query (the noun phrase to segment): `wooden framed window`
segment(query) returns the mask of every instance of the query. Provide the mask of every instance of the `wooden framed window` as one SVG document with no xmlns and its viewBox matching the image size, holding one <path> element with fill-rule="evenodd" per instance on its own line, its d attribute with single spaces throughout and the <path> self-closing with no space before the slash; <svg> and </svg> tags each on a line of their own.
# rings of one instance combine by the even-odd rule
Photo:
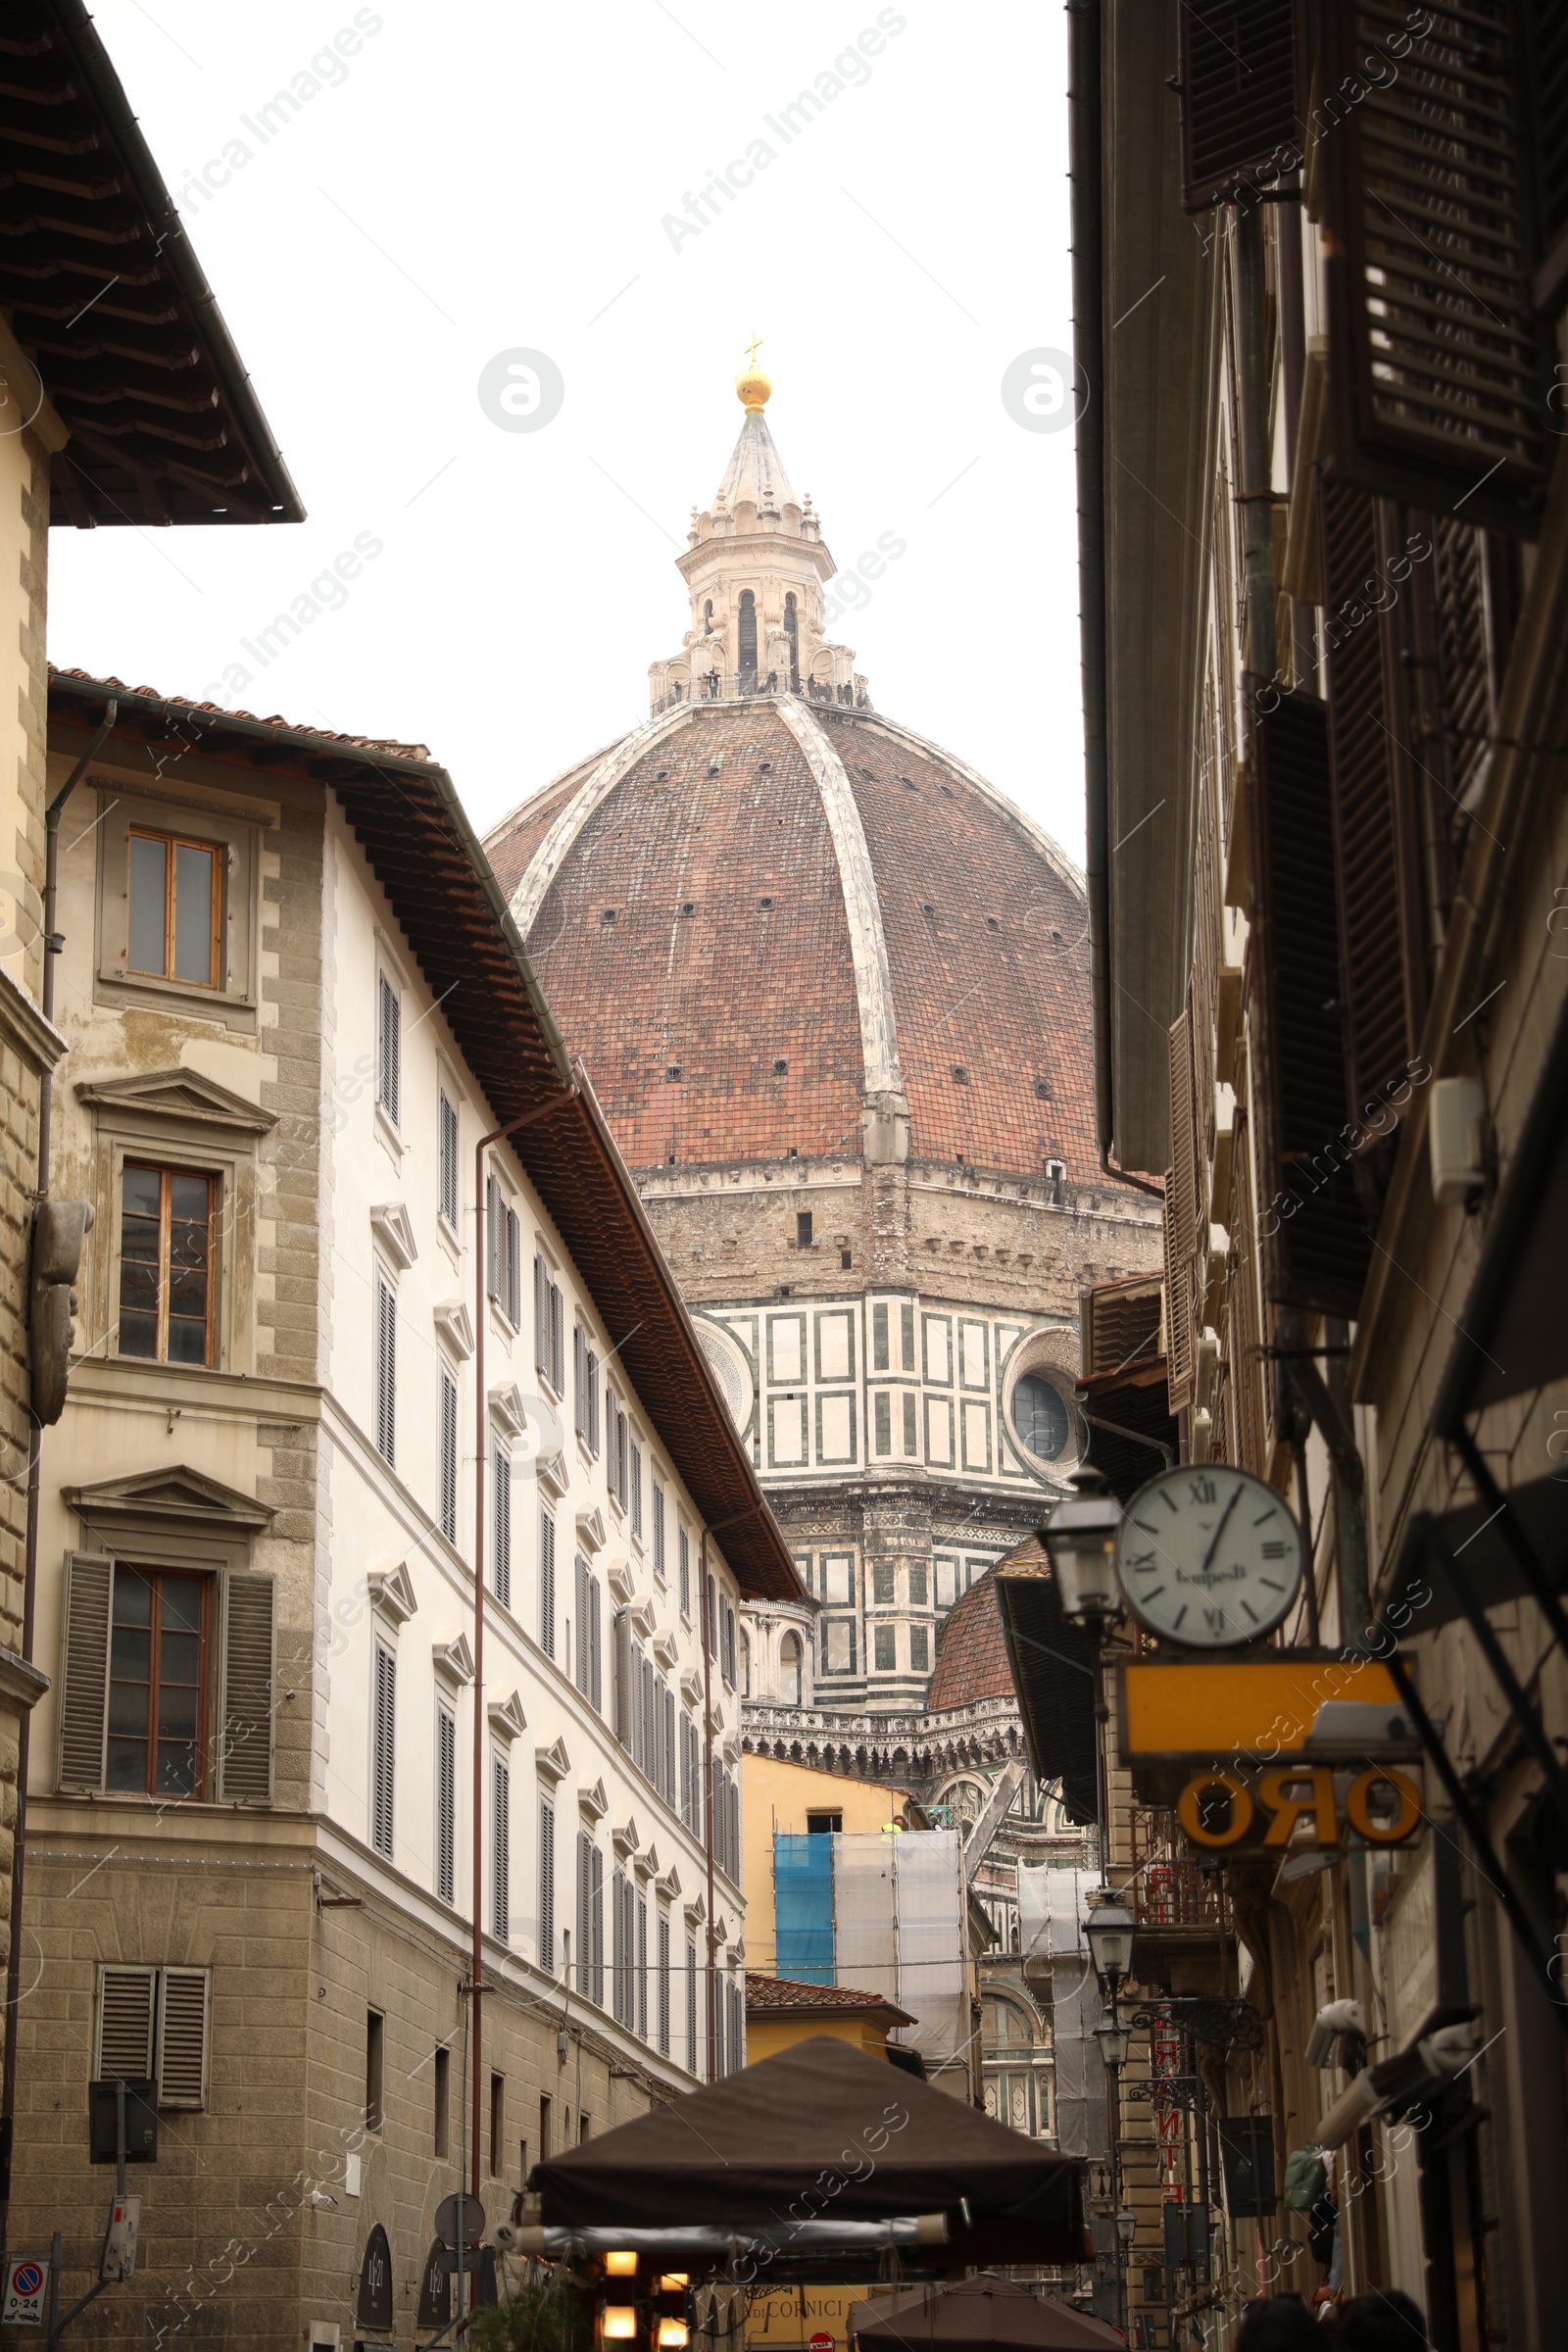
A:
<svg viewBox="0 0 1568 2352">
<path fill-rule="evenodd" d="M 222 845 L 131 827 L 128 840 L 128 909 L 127 969 L 132 974 L 163 978 L 215 989 L 222 985 L 222 905 L 226 853 Z"/>
<path fill-rule="evenodd" d="M 216 1288 L 214 1261 L 217 1180 L 207 1175 L 126 1161 L 122 1173 L 118 1349 L 121 1354 L 177 1363 L 204 1365 L 214 1361 Z"/>
<path fill-rule="evenodd" d="M 205 1576 L 116 1565 L 111 1635 L 106 1787 L 113 1791 L 198 1797 L 207 1795 L 208 1691 L 210 1681 L 212 1578 Z"/>
</svg>

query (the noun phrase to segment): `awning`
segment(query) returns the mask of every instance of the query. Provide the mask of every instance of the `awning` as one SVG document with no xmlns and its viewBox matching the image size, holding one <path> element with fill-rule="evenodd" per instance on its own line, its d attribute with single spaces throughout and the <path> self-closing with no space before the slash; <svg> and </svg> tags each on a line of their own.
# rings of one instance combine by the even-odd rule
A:
<svg viewBox="0 0 1568 2352">
<path fill-rule="evenodd" d="M 996 1572 L 997 1598 L 1008 1664 L 1019 1704 L 1030 1764 L 1042 1784 L 1060 1781 L 1064 1806 L 1073 1819 L 1085 1824 L 1098 1820 L 1098 1753 L 1094 1711 L 1097 1697 L 1093 1646 L 1084 1632 L 1066 1621 L 1043 1546 L 1020 1547 Z"/>
<path fill-rule="evenodd" d="M 1102 2322 L 1051 2298 L 1040 2297 L 1023 2284 L 991 2271 L 950 2285 L 929 2287 L 885 2300 L 856 2302 L 849 2309 L 847 2325 L 851 2337 L 878 2352 L 917 2352 L 921 2345 L 940 2347 L 942 2352 L 1011 2352 L 1020 2347 L 1062 2348 L 1125 2345 L 1121 2332 Z"/>
<path fill-rule="evenodd" d="M 700 2220 L 719 2227 L 882 2219 L 946 2212 L 951 2236 L 931 2253 L 944 2270 L 977 2259 L 1076 2263 L 1084 2244 L 1079 2169 L 1076 2163 L 1002 2126 L 961 2100 L 890 2069 L 885 2060 L 824 2035 L 815 2036 L 535 2166 L 527 2185 L 540 2193 L 544 2226 L 675 2228 Z M 965 2230 L 958 2210 L 966 2199 L 971 2219 Z M 1009 2250 L 989 2250 L 1000 2234 Z"/>
</svg>

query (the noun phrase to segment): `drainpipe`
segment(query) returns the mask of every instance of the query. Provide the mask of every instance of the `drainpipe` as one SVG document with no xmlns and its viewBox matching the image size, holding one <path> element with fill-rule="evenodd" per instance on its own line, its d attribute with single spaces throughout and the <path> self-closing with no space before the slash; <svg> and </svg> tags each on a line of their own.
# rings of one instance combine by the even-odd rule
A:
<svg viewBox="0 0 1568 2352">
<path fill-rule="evenodd" d="M 16 2104 L 17 2055 L 30 1720 L 30 1710 L 22 1710 L 19 1723 L 16 1802 L 10 1898 L 10 1947 L 7 1965 L 4 2060 L 0 2075 L 0 2254 L 7 2246 Z M 48 804 L 45 816 L 44 948 L 40 1011 L 52 1025 L 55 997 L 55 966 L 65 942 L 56 930 L 59 828 L 63 808 L 117 722 L 118 700 L 109 699 L 104 717 L 59 793 Z M 34 1633 L 40 1502 L 40 1463 L 42 1425 L 33 1417 L 30 1436 L 25 1516 L 22 1657 L 31 1664 Z M 40 1078 L 36 1200 L 46 1199 L 49 1191 L 52 1118 L 52 1073 L 46 1069 Z"/>
<path fill-rule="evenodd" d="M 1261 204 L 1237 201 L 1232 286 L 1237 349 L 1236 392 L 1239 456 L 1242 483 L 1236 499 L 1244 508 L 1245 667 L 1262 679 L 1272 679 L 1277 669 L 1270 439 L 1269 382 L 1265 331 L 1266 311 L 1262 215 Z"/>
<path fill-rule="evenodd" d="M 1090 944 L 1097 1142 L 1100 1168 L 1107 1178 L 1163 1200 L 1163 1190 L 1111 1164 L 1114 1124 L 1112 1097 L 1104 520 L 1103 295 L 1102 211 L 1102 0 L 1069 0 L 1069 145 L 1074 357 L 1083 398 L 1075 435 L 1079 529 L 1081 664 L 1086 784 L 1086 881 Z"/>
<path fill-rule="evenodd" d="M 480 1138 L 475 1147 L 475 1331 L 474 1338 L 476 1448 L 475 1473 L 472 1805 L 471 1969 L 471 2193 L 477 2196 L 481 2163 L 483 1790 L 486 1719 L 483 1698 L 485 1477 L 488 1432 L 484 1364 L 487 1312 L 487 1250 L 485 1154 L 492 1146 L 554 1112 L 579 1094 L 574 1082 L 543 1103 Z"/>
</svg>

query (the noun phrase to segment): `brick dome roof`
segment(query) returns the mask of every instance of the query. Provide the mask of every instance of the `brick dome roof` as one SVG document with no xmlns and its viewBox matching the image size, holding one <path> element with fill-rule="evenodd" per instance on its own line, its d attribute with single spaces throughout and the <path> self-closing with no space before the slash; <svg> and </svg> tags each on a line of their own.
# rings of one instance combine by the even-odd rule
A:
<svg viewBox="0 0 1568 2352">
<path fill-rule="evenodd" d="M 1082 878 L 1064 853 L 1002 795 L 946 753 L 874 710 L 767 693 L 677 704 L 535 794 L 498 826 L 485 845 L 569 1051 L 580 1056 L 631 1165 L 854 1154 L 965 1162 L 1038 1176 L 1052 1158 L 1079 1181 L 1095 1175 L 1089 954 Z"/>
<path fill-rule="evenodd" d="M 926 1700 L 928 1713 L 959 1708 L 985 1698 L 1013 1695 L 1014 1689 L 1006 1657 L 994 1568 L 983 1573 L 956 1602 L 938 1629 L 936 1662 Z M 1034 1547 L 1032 1543 L 1008 1557 L 1015 1558 Z"/>
</svg>

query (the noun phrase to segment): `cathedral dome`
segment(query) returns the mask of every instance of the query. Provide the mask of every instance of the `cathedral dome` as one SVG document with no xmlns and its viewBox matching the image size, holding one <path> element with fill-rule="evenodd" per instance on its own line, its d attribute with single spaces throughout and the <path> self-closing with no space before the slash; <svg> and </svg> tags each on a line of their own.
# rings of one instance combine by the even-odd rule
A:
<svg viewBox="0 0 1568 2352">
<path fill-rule="evenodd" d="M 681 653 L 654 665 L 651 717 L 522 803 L 485 846 L 569 1049 L 580 1055 L 629 1163 L 637 1167 L 791 1157 L 939 1161 L 1073 1182 L 1101 1181 L 1094 1128 L 1089 955 L 1083 878 L 1067 856 L 1007 799 L 948 753 L 874 710 L 851 649 L 826 641 L 823 588 L 835 569 L 808 499 L 797 500 L 759 406 L 750 406 L 733 457 L 681 560 L 693 616 Z"/>
</svg>

